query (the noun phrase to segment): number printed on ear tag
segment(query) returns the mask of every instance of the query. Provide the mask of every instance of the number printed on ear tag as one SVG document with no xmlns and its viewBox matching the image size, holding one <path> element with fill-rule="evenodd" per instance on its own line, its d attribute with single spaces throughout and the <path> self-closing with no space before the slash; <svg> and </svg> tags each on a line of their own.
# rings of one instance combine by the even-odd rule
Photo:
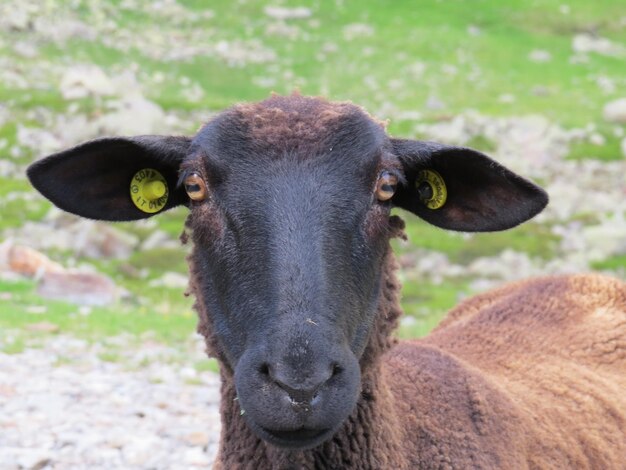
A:
<svg viewBox="0 0 626 470">
<path fill-rule="evenodd" d="M 167 202 L 169 194 L 167 182 L 161 173 L 153 169 L 148 168 L 138 171 L 133 177 L 130 184 L 130 195 L 133 202 L 137 208 L 146 213 L 155 213 L 164 208 Z"/>
<path fill-rule="evenodd" d="M 425 205 L 430 209 L 439 209 L 446 203 L 447 197 L 447 190 L 446 185 L 441 175 L 434 170 L 422 170 L 418 173 L 415 184 L 421 201 Z"/>
</svg>

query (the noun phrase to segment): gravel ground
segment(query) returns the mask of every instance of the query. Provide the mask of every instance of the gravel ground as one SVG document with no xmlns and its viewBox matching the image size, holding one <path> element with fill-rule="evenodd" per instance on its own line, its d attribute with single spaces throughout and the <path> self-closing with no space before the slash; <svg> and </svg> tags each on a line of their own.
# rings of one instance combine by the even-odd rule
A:
<svg viewBox="0 0 626 470">
<path fill-rule="evenodd" d="M 97 349 L 83 341 L 59 336 L 39 349 L 30 349 L 18 354 L 0 354 L 0 470 L 27 469 L 174 469 L 209 468 L 215 456 L 220 432 L 219 407 L 219 377 L 210 371 L 200 373 L 186 364 L 169 364 L 157 361 L 140 368 L 124 363 L 110 363 L 99 359 Z"/>
</svg>

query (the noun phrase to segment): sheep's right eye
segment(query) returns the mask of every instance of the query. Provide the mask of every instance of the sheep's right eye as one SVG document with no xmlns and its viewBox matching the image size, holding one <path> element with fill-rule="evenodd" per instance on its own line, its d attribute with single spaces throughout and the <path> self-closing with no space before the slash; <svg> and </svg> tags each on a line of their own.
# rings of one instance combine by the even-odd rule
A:
<svg viewBox="0 0 626 470">
<path fill-rule="evenodd" d="M 205 182 L 199 174 L 195 173 L 192 173 L 186 177 L 184 181 L 184 186 L 187 193 L 190 198 L 195 201 L 201 201 L 205 199 L 207 195 L 207 188 Z"/>
</svg>

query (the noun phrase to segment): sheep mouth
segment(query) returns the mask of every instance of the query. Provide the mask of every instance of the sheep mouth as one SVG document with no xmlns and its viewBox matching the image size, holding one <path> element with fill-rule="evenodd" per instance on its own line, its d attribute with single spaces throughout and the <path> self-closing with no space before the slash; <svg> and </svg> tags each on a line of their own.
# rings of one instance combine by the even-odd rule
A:
<svg viewBox="0 0 626 470">
<path fill-rule="evenodd" d="M 303 428 L 292 430 L 273 430 L 262 427 L 263 433 L 267 435 L 269 441 L 278 446 L 296 448 L 312 447 L 322 442 L 332 430 L 330 429 L 313 429 Z"/>
</svg>

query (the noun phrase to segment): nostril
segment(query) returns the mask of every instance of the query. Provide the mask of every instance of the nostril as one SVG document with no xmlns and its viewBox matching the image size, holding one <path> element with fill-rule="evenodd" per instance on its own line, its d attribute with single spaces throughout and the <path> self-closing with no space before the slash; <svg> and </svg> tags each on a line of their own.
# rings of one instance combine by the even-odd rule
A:
<svg viewBox="0 0 626 470">
<path fill-rule="evenodd" d="M 257 369 L 260 379 L 265 382 L 274 384 L 277 387 L 285 392 L 291 401 L 292 405 L 307 408 L 311 405 L 314 400 L 319 401 L 320 397 L 323 396 L 324 387 L 328 387 L 332 389 L 337 384 L 328 382 L 334 377 L 344 372 L 344 367 L 340 366 L 338 362 L 330 361 L 325 364 L 317 364 L 309 369 L 299 369 L 288 366 L 281 362 L 272 362 L 268 361 L 259 363 Z"/>
<path fill-rule="evenodd" d="M 293 405 L 306 405 L 308 406 L 317 395 L 320 388 L 324 382 L 312 384 L 313 383 L 305 384 L 289 384 L 279 380 L 274 379 L 274 383 L 280 388 L 286 392 L 290 399 Z"/>
<path fill-rule="evenodd" d="M 269 364 L 265 363 L 264 363 L 259 367 L 259 371 L 261 375 L 268 376 L 269 378 L 270 374 L 270 368 Z"/>
</svg>

